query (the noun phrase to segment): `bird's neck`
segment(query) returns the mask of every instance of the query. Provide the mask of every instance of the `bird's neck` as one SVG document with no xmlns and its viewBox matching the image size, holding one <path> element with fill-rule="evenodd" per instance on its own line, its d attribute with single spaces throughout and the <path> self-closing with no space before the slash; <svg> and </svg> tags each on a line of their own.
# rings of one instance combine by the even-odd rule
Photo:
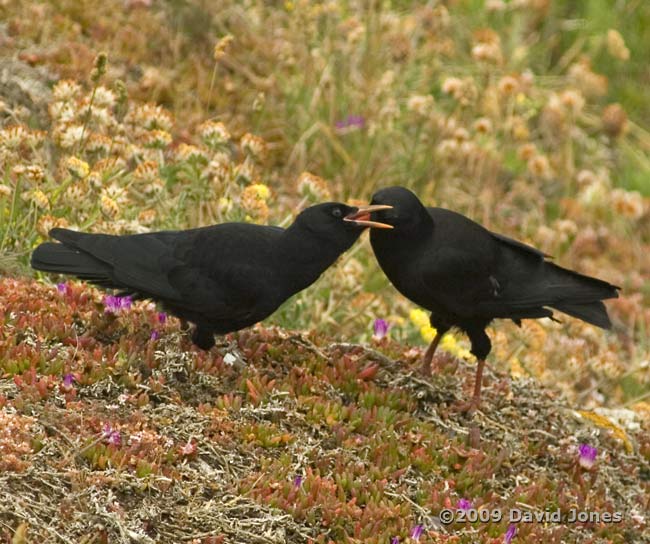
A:
<svg viewBox="0 0 650 544">
<path fill-rule="evenodd" d="M 282 274 L 293 289 L 302 289 L 310 285 L 330 266 L 336 261 L 339 256 L 351 246 L 352 242 L 342 240 L 338 241 L 320 236 L 313 231 L 295 223 L 286 229 L 280 240 L 277 254 L 282 270 Z"/>
</svg>

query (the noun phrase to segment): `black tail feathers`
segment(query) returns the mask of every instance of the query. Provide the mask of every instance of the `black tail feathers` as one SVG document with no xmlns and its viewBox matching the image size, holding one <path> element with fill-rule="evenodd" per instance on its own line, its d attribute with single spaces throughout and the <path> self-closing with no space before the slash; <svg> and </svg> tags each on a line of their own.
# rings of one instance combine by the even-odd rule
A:
<svg viewBox="0 0 650 544">
<path fill-rule="evenodd" d="M 107 265 L 89 254 L 70 247 L 64 243 L 53 243 L 47 242 L 38 246 L 31 255 L 31 265 L 33 269 L 55 273 L 73 275 L 79 278 L 93 282 L 100 282 L 108 280 Z M 50 233 L 54 238 L 62 239 L 57 236 L 61 233 L 70 232 L 63 229 L 54 229 Z"/>
<path fill-rule="evenodd" d="M 563 285 L 561 298 L 549 305 L 554 309 L 585 321 L 589 323 L 608 330 L 612 325 L 602 300 L 618 297 L 619 287 L 602 280 L 580 274 L 574 271 L 565 269 L 551 263 L 546 263 L 552 270 L 552 279 Z"/>
</svg>

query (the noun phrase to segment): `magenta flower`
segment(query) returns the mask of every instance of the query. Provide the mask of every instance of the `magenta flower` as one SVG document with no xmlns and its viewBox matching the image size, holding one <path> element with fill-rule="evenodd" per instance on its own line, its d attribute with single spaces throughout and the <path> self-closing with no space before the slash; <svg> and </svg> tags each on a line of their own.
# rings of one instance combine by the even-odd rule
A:
<svg viewBox="0 0 650 544">
<path fill-rule="evenodd" d="M 390 544 L 400 544 L 399 541 L 399 537 L 396 536 L 391 538 Z"/>
<path fill-rule="evenodd" d="M 105 423 L 103 427 L 103 437 L 109 445 L 112 445 L 118 447 L 121 445 L 121 435 L 119 431 L 115 430 L 111 427 L 109 423 Z"/>
<path fill-rule="evenodd" d="M 457 509 L 460 510 L 467 511 L 465 510 L 470 510 L 472 507 L 472 503 L 468 499 L 460 498 L 457 504 Z"/>
<path fill-rule="evenodd" d="M 298 488 L 301 487 L 301 486 L 303 482 L 303 476 L 301 475 L 296 475 L 293 481 L 293 483 L 294 487 Z"/>
<path fill-rule="evenodd" d="M 64 388 L 69 389 L 72 387 L 74 382 L 75 382 L 75 378 L 73 374 L 72 373 L 68 373 L 63 376 L 63 384 Z"/>
<path fill-rule="evenodd" d="M 365 126 L 365 117 L 358 115 L 348 115 L 347 118 L 336 122 L 334 127 L 340 132 L 350 132 L 356 130 L 362 130 Z"/>
<path fill-rule="evenodd" d="M 510 544 L 514 538 L 517 532 L 517 528 L 515 524 L 514 523 L 509 525 L 507 530 L 504 536 L 504 544 Z"/>
<path fill-rule="evenodd" d="M 579 465 L 588 470 L 592 468 L 595 462 L 597 455 L 597 448 L 586 444 L 581 444 L 579 447 Z"/>
<path fill-rule="evenodd" d="M 57 287 L 58 292 L 61 294 L 66 294 L 67 292 L 67 284 L 65 283 L 58 283 L 56 287 Z"/>
<path fill-rule="evenodd" d="M 167 314 L 164 312 L 159 312 L 157 315 L 158 322 L 161 324 L 165 324 L 167 319 Z"/>
<path fill-rule="evenodd" d="M 105 307 L 105 313 L 117 313 L 123 310 L 127 310 L 131 308 L 132 302 L 132 298 L 129 296 L 121 296 L 105 295 L 103 300 Z"/>
<path fill-rule="evenodd" d="M 411 530 L 410 537 L 411 539 L 417 542 L 424 532 L 424 528 L 423 525 L 417 525 Z"/>
<path fill-rule="evenodd" d="M 374 333 L 373 336 L 374 339 L 379 340 L 386 336 L 390 327 L 389 323 L 383 319 L 375 319 L 373 326 Z"/>
<path fill-rule="evenodd" d="M 159 339 L 160 337 L 160 332 L 156 330 L 152 330 L 150 336 L 150 340 L 154 341 Z"/>
</svg>

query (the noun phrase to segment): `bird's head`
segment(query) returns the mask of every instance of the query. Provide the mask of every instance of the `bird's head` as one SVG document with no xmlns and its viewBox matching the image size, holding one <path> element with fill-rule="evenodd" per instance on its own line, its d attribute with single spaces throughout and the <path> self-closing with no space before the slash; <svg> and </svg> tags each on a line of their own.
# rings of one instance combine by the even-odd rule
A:
<svg viewBox="0 0 650 544">
<path fill-rule="evenodd" d="M 426 208 L 413 192 L 403 187 L 396 186 L 379 190 L 372 197 L 371 205 L 376 206 L 386 206 L 385 209 L 374 211 L 371 215 L 371 220 L 392 226 L 393 230 L 389 232 L 397 235 L 414 231 L 426 224 L 430 224 L 431 220 Z"/>
<path fill-rule="evenodd" d="M 352 243 L 358 238 L 365 228 L 372 228 L 389 229 L 393 226 L 371 219 L 371 214 L 388 209 L 391 206 L 383 205 L 353 206 L 335 202 L 329 202 L 312 206 L 302 211 L 296 219 L 296 224 L 311 231 L 320 238 Z"/>
</svg>

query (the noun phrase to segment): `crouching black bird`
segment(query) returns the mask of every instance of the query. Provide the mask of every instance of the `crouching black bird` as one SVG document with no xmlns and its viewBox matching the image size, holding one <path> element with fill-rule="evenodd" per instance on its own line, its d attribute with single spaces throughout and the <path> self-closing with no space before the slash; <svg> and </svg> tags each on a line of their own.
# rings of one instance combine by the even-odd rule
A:
<svg viewBox="0 0 650 544">
<path fill-rule="evenodd" d="M 372 214 L 372 219 L 394 226 L 393 230 L 371 231 L 370 240 L 378 262 L 388 278 L 403 295 L 431 312 L 430 323 L 438 332 L 425 354 L 422 371 L 429 375 L 434 353 L 443 335 L 453 327 L 465 331 L 471 342 L 471 351 L 478 360 L 473 398 L 468 407 L 474 410 L 479 404 L 484 363 L 492 345 L 484 329 L 494 318 L 508 318 L 520 325 L 521 319 L 553 317 L 552 308 L 605 329 L 611 326 L 603 300 L 618 297 L 618 287 L 558 266 L 547 260 L 545 254 L 530 246 L 488 230 L 462 215 L 446 209 L 425 207 L 411 191 L 400 186 L 379 190 L 373 197 L 372 204 L 393 206 Z"/>
<path fill-rule="evenodd" d="M 59 228 L 52 229 L 49 234 L 61 243 L 43 243 L 36 248 L 31 257 L 31 265 L 34 269 L 70 275 L 106 288 L 119 289 L 122 294 L 151 299 L 160 303 L 165 310 L 181 319 L 196 324 L 191 339 L 200 349 L 208 350 L 215 344 L 214 334 L 223 334 L 250 326 L 270 315 L 288 298 L 310 285 L 354 243 L 366 227 L 393 228 L 370 220 L 370 212 L 389 208 L 385 206 L 352 207 L 339 203 L 325 203 L 304 209 L 288 229 L 242 223 L 228 223 L 182 231 L 167 231 L 122 236 L 85 233 Z"/>
</svg>

